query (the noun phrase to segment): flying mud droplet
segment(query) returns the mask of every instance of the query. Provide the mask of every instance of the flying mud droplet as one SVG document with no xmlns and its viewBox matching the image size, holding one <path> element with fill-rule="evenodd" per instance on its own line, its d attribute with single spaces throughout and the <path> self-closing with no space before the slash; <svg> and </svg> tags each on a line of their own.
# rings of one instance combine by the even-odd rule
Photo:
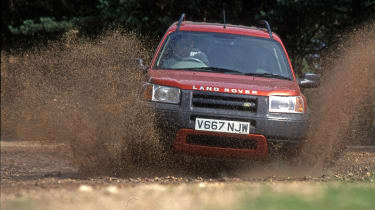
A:
<svg viewBox="0 0 375 210">
<path fill-rule="evenodd" d="M 369 110 L 364 110 L 369 119 L 372 110 L 375 106 L 374 100 L 375 96 L 375 23 L 364 26 L 361 30 L 354 30 L 343 43 L 328 56 L 327 64 L 324 69 L 326 73 L 323 77 L 322 84 L 318 91 L 312 99 L 311 107 L 313 108 L 312 125 L 308 136 L 307 141 L 302 150 L 300 161 L 305 164 L 312 166 L 313 170 L 321 170 L 324 165 L 337 159 L 344 148 L 354 142 L 347 142 L 347 140 L 354 141 L 348 137 L 350 131 L 355 124 L 354 118 L 368 105 Z M 363 133 L 370 132 L 362 129 L 365 128 L 358 128 L 362 130 L 362 135 L 358 135 L 357 138 L 367 138 Z M 373 124 L 375 126 L 374 120 L 371 120 Z"/>
<path fill-rule="evenodd" d="M 124 33 L 120 31 L 111 31 L 94 40 L 87 40 L 76 37 L 76 33 L 72 32 L 67 33 L 63 41 L 52 43 L 43 49 L 34 49 L 24 52 L 9 54 L 1 53 L 1 74 L 2 78 L 1 89 L 2 108 L 1 117 L 2 132 L 15 139 L 32 140 L 38 140 L 42 142 L 58 142 L 70 145 L 73 163 L 79 167 L 83 174 L 106 174 L 133 173 L 138 168 L 131 164 L 130 144 L 142 145 L 144 150 L 140 155 L 146 160 L 155 162 L 159 161 L 162 155 L 158 145 L 158 135 L 154 125 L 154 114 L 146 105 L 142 97 L 142 87 L 146 77 L 137 66 L 135 59 L 140 58 L 150 61 L 150 52 L 144 48 L 142 43 L 135 34 Z"/>
<path fill-rule="evenodd" d="M 87 40 L 75 37 L 77 33 L 73 31 L 66 34 L 63 41 L 52 43 L 44 49 L 8 54 L 1 53 L 1 132 L 15 139 L 36 140 L 43 142 L 60 142 L 71 146 L 72 160 L 84 174 L 110 174 L 132 176 L 147 174 L 147 170 L 161 170 L 151 165 L 161 163 L 165 157 L 159 146 L 158 130 L 154 126 L 155 115 L 146 105 L 142 97 L 142 83 L 146 80 L 134 62 L 134 58 L 142 57 L 148 62 L 152 56 L 149 50 L 145 49 L 135 34 L 127 34 L 117 31 L 109 32 L 94 40 Z M 328 73 L 323 77 L 323 83 L 311 104 L 315 112 L 311 132 L 299 158 L 304 166 L 312 165 L 319 169 L 327 159 L 331 159 L 332 154 L 339 145 L 359 107 L 369 98 L 374 89 L 375 50 L 375 30 L 374 23 L 364 29 L 355 33 L 342 45 L 341 49 L 326 68 Z M 283 169 L 273 170 L 266 165 L 260 176 L 284 174 Z M 132 162 L 136 155 L 140 155 L 145 164 L 144 167 L 135 166 Z M 293 175 L 289 171 L 302 171 L 291 167 L 284 175 L 289 177 Z M 128 150 L 134 146 L 142 149 L 135 154 Z M 304 176 L 308 172 L 303 171 Z"/>
<path fill-rule="evenodd" d="M 326 170 L 339 158 L 346 146 L 354 143 L 358 143 L 358 139 L 367 138 L 371 137 L 369 127 L 375 128 L 375 33 L 375 23 L 371 23 L 359 30 L 355 30 L 337 47 L 332 48 L 330 55 L 325 58 L 324 73 L 322 76 L 321 86 L 317 89 L 306 90 L 309 95 L 309 106 L 312 110 L 312 121 L 306 142 L 301 149 L 298 156 L 294 158 L 286 158 L 281 154 L 277 154 L 270 162 L 262 163 L 252 163 L 246 164 L 238 171 L 236 175 L 245 179 L 263 179 L 269 177 L 285 179 L 291 179 L 307 177 L 320 177 L 328 172 Z M 369 119 L 365 121 L 371 124 L 366 127 L 360 127 L 358 121 L 353 120 L 359 117 L 361 112 Z M 355 139 L 348 135 L 352 132 L 353 127 L 357 128 L 357 134 Z M 341 162 L 348 162 L 349 160 Z M 353 163 L 346 163 L 349 165 Z"/>
</svg>

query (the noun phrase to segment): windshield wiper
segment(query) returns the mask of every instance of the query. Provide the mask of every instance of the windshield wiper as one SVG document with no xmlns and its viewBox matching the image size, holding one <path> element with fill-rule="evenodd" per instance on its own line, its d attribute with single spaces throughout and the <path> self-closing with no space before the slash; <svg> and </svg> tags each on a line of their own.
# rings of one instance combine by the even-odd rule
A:
<svg viewBox="0 0 375 210">
<path fill-rule="evenodd" d="M 260 77 L 275 78 L 289 80 L 291 80 L 291 78 L 283 76 L 277 74 L 267 73 L 244 73 L 244 75 L 251 76 Z"/>
<path fill-rule="evenodd" d="M 210 72 L 227 73 L 234 73 L 243 75 L 242 74 L 244 73 L 238 70 L 229 69 L 217 67 L 197 67 L 195 68 L 182 68 L 178 70 L 185 70 L 202 71 Z"/>
<path fill-rule="evenodd" d="M 178 70 L 185 70 L 200 71 L 211 72 L 226 73 L 230 73 L 242 75 L 251 76 L 261 77 L 274 78 L 289 80 L 291 80 L 291 78 L 283 76 L 277 74 L 267 73 L 247 73 L 237 70 L 230 69 L 217 67 L 198 67 L 194 68 L 182 68 Z"/>
</svg>

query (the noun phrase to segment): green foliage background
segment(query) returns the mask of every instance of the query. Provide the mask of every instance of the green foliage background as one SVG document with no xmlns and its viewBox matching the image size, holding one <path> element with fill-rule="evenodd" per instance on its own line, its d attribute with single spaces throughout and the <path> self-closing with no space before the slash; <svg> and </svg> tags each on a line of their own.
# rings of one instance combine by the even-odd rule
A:
<svg viewBox="0 0 375 210">
<path fill-rule="evenodd" d="M 342 33 L 359 25 L 375 19 L 375 0 L 317 0 L 313 1 L 297 0 L 268 0 L 258 1 L 236 0 L 229 1 L 225 0 L 210 1 L 202 0 L 78 0 L 37 0 L 33 1 L 21 0 L 3 0 L 2 4 L 1 31 L 3 49 L 23 48 L 45 43 L 48 40 L 59 38 L 63 32 L 72 29 L 78 30 L 81 35 L 95 36 L 109 28 L 121 26 L 157 40 L 165 31 L 169 25 L 178 19 L 181 13 L 186 12 L 188 20 L 215 22 L 223 22 L 222 9 L 225 8 L 228 22 L 233 24 L 254 25 L 261 19 L 267 19 L 271 24 L 272 30 L 279 34 L 287 48 L 299 75 L 306 71 L 318 70 L 319 55 L 340 40 Z"/>
</svg>

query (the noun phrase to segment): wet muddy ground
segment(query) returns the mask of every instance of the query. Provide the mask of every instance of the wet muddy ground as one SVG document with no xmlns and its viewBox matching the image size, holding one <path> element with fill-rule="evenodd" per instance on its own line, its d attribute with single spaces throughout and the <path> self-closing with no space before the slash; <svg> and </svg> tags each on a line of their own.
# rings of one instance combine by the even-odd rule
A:
<svg viewBox="0 0 375 210">
<path fill-rule="evenodd" d="M 187 175 L 179 176 L 172 174 L 160 177 L 143 177 L 135 178 L 104 176 L 81 176 L 69 160 L 71 157 L 70 151 L 62 144 L 48 144 L 42 145 L 37 142 L 7 141 L 1 141 L 1 194 L 3 198 L 8 196 L 15 195 L 26 192 L 44 191 L 54 189 L 77 189 L 83 185 L 87 185 L 97 188 L 102 188 L 110 185 L 114 185 L 120 188 L 136 186 L 140 184 L 156 184 L 178 185 L 188 183 L 254 183 L 283 182 L 287 183 L 304 182 L 318 182 L 347 181 L 373 182 L 375 171 L 375 150 L 367 147 L 351 148 L 342 155 L 339 160 L 324 169 L 323 174 L 315 176 L 302 176 L 290 174 L 290 176 L 278 176 L 279 170 L 271 170 L 263 175 L 252 176 L 252 173 L 238 175 L 225 173 L 218 171 L 217 176 L 204 175 L 204 167 L 202 170 L 202 176 Z M 274 167 L 276 163 L 264 162 L 255 162 L 252 171 L 262 170 L 266 167 Z M 278 167 L 283 167 L 279 163 Z"/>
</svg>

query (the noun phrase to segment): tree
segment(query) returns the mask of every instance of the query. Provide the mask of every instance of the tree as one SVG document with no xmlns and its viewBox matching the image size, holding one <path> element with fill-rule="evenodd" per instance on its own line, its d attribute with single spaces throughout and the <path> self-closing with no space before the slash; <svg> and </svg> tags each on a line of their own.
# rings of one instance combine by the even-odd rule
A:
<svg viewBox="0 0 375 210">
<path fill-rule="evenodd" d="M 100 0 L 96 1 L 86 0 L 68 0 L 46 1 L 38 0 L 30 2 L 25 0 L 9 0 L 2 2 L 2 43 L 11 47 L 20 41 L 33 40 L 37 43 L 41 40 L 56 38 L 63 32 L 72 28 L 78 29 L 80 33 L 92 36 L 99 34 L 105 29 L 121 26 L 146 36 L 160 38 L 170 24 L 177 20 L 184 11 L 187 15 L 187 19 L 195 21 L 223 22 L 222 8 L 226 9 L 227 23 L 246 25 L 255 25 L 261 19 L 267 19 L 271 24 L 272 30 L 281 36 L 299 76 L 305 71 L 317 70 L 314 65 L 320 54 L 339 41 L 343 32 L 367 21 L 375 19 L 375 0 L 322 0 L 310 1 L 276 0 L 253 1 L 239 0 L 220 0 L 216 1 L 196 0 L 183 1 L 173 0 Z"/>
</svg>

